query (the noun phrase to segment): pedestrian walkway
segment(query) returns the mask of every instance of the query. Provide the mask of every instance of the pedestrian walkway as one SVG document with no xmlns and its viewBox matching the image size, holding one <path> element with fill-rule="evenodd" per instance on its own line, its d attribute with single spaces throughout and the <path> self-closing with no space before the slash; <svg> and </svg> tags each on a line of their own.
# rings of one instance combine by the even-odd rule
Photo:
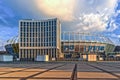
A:
<svg viewBox="0 0 120 80">
<path fill-rule="evenodd" d="M 21 63 L 23 64 L 16 63 L 12 64 L 14 63 L 5 64 L 7 63 L 0 63 L 0 80 L 120 80 L 120 62 L 59 62 L 37 63 L 31 62 L 33 63 Z"/>
</svg>

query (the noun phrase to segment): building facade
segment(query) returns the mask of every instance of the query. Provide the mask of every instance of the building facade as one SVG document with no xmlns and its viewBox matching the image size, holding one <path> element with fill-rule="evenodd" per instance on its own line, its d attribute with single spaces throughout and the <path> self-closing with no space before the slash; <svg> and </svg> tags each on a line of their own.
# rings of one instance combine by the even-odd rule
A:
<svg viewBox="0 0 120 80">
<path fill-rule="evenodd" d="M 60 21 L 56 18 L 52 19 L 42 20 L 20 20 L 19 23 L 19 57 L 20 59 L 33 60 L 38 56 L 36 55 L 49 55 L 49 59 L 53 60 L 51 59 L 53 58 L 58 58 L 59 54 L 61 51 L 61 46 L 60 42 L 61 32 L 60 34 L 61 26 Z"/>
<path fill-rule="evenodd" d="M 62 53 L 64 53 L 66 59 L 67 58 L 76 58 L 78 57 L 79 59 L 80 55 L 85 54 L 102 54 L 110 52 L 113 52 L 115 47 L 115 46 L 112 42 L 111 40 L 104 36 L 98 34 L 82 33 L 78 32 L 80 33 L 76 32 L 63 32 L 62 34 L 61 49 Z"/>
</svg>

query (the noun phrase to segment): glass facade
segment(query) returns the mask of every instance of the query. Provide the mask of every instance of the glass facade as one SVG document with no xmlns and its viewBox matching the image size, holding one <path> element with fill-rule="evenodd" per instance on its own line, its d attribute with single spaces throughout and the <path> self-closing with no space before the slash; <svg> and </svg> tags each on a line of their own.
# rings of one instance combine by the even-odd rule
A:
<svg viewBox="0 0 120 80">
<path fill-rule="evenodd" d="M 106 51 L 106 44 L 94 43 L 93 41 L 92 43 L 86 42 L 87 43 L 83 42 L 74 42 L 76 41 L 72 42 L 66 41 L 62 41 L 62 53 L 64 53 L 66 57 L 66 55 L 69 56 L 67 55 L 80 54 L 78 55 L 83 54 L 96 53 L 97 55 L 98 52 L 102 52 Z"/>
<path fill-rule="evenodd" d="M 19 32 L 20 30 L 20 43 L 19 48 L 20 46 L 20 53 L 19 51 L 20 57 L 21 58 L 32 59 L 36 58 L 37 55 L 49 55 L 51 59 L 52 58 L 56 58 L 57 56 L 57 51 L 55 50 L 59 50 L 56 48 L 60 48 L 59 43 L 60 45 L 60 38 L 58 41 L 57 37 L 60 37 L 60 23 L 58 19 L 50 19 L 46 20 L 37 21 L 33 20 L 21 20 L 19 26 L 20 24 L 19 28 L 20 28 Z"/>
<path fill-rule="evenodd" d="M 81 45 L 64 45 L 63 48 L 64 52 L 65 52 L 69 51 L 67 52 L 72 51 L 83 52 L 82 48 L 83 50 L 84 48 L 84 52 L 94 51 L 95 52 L 100 51 L 104 51 L 105 50 L 105 46 L 95 46 Z"/>
<path fill-rule="evenodd" d="M 61 47 L 62 45 L 61 49 L 63 54 L 64 52 L 66 58 L 66 54 L 68 58 L 68 54 L 69 56 L 71 55 L 78 54 L 80 55 L 83 54 L 97 53 L 96 54 L 100 52 L 110 52 L 114 50 L 114 44 L 107 38 L 101 35 L 97 34 L 84 33 L 76 32 L 63 32 L 62 35 L 62 40 L 61 45 L 62 43 Z"/>
</svg>

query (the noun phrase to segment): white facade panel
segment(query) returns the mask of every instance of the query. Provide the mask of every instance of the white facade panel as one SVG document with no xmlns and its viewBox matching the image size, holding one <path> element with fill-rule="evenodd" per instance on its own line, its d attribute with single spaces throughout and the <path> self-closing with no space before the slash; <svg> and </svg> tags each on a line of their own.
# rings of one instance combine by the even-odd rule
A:
<svg viewBox="0 0 120 80">
<path fill-rule="evenodd" d="M 49 61 L 49 56 L 47 55 L 39 55 L 36 57 L 36 61 Z"/>
<path fill-rule="evenodd" d="M 13 56 L 11 55 L 0 55 L 0 61 L 13 61 Z"/>
</svg>

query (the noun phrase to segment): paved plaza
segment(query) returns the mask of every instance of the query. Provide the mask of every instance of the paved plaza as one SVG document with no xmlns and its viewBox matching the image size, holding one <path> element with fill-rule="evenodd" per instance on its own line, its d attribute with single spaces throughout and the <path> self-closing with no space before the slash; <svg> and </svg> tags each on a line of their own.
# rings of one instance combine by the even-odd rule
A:
<svg viewBox="0 0 120 80">
<path fill-rule="evenodd" d="M 11 63 L 0 63 L 0 80 L 120 80 L 120 62 L 13 62 Z"/>
</svg>

